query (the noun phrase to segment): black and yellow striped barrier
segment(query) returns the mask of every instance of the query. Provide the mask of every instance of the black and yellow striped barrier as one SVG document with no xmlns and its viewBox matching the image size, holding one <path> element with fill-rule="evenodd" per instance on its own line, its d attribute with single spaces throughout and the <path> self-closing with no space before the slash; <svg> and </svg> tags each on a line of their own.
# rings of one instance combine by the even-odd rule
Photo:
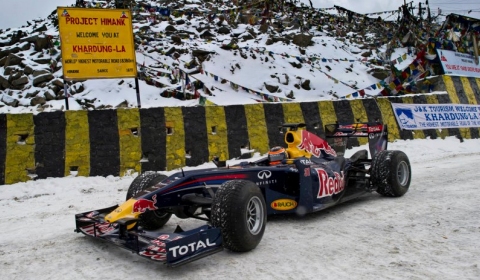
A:
<svg viewBox="0 0 480 280">
<path fill-rule="evenodd" d="M 150 170 L 169 170 L 184 166 L 195 166 L 211 160 L 214 155 L 223 160 L 241 157 L 241 149 L 251 149 L 264 154 L 270 147 L 285 144 L 278 128 L 282 123 L 305 122 L 308 130 L 323 136 L 325 124 L 339 122 L 361 122 L 381 120 L 388 125 L 390 142 L 396 139 L 440 138 L 457 135 L 466 138 L 480 138 L 479 128 L 406 131 L 399 130 L 390 103 L 413 103 L 428 104 L 447 103 L 480 104 L 480 79 L 443 76 L 436 87 L 447 90 L 447 94 L 421 94 L 404 97 L 294 103 L 270 103 L 246 105 L 191 107 L 175 107 L 86 111 L 74 111 L 33 114 L 0 114 L 0 184 L 9 184 L 30 180 L 34 178 L 61 177 L 73 174 L 80 176 L 122 176 L 128 173 Z M 350 146 L 366 144 L 366 139 L 351 139 Z"/>
</svg>

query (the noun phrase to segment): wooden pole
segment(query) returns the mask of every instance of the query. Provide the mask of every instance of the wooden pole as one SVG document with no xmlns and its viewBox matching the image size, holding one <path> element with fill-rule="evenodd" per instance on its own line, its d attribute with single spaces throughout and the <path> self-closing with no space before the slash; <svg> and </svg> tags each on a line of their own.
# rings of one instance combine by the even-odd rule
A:
<svg viewBox="0 0 480 280">
<path fill-rule="evenodd" d="M 474 56 L 475 64 L 479 65 L 479 51 L 477 39 L 475 34 L 476 33 L 472 31 L 471 33 L 471 37 L 473 41 L 474 51 Z"/>
</svg>

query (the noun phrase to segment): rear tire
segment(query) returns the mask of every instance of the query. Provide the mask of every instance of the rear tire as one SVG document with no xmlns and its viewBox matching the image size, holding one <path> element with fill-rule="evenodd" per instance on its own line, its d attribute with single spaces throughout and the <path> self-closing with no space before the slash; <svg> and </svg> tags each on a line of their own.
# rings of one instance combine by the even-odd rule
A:
<svg viewBox="0 0 480 280">
<path fill-rule="evenodd" d="M 239 252 L 246 252 L 256 248 L 263 236 L 265 229 L 267 219 L 266 214 L 266 206 L 264 198 L 260 189 L 253 182 L 244 180 L 234 180 L 225 182 L 216 192 L 213 200 L 211 217 L 212 225 L 221 229 L 222 233 L 224 247 L 232 251 Z"/>
<path fill-rule="evenodd" d="M 153 172 L 145 172 L 136 177 L 132 182 L 127 192 L 126 200 L 137 197 L 140 193 L 149 188 L 164 180 L 167 176 Z M 139 226 L 146 230 L 155 230 L 160 228 L 166 224 L 170 218 L 172 214 L 165 211 L 165 210 L 160 209 L 153 211 L 148 211 L 140 215 L 139 219 Z"/>
<path fill-rule="evenodd" d="M 408 191 L 411 180 L 411 168 L 409 160 L 406 154 L 401 151 L 384 150 L 376 154 L 372 162 L 371 174 L 372 186 L 377 188 L 376 192 L 384 196 L 393 197 L 399 197 L 404 195 Z"/>
</svg>

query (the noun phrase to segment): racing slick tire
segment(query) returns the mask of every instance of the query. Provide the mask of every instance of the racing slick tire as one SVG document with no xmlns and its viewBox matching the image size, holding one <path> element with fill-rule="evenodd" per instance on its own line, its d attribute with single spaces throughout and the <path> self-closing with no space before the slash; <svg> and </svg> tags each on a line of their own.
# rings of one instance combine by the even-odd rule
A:
<svg viewBox="0 0 480 280">
<path fill-rule="evenodd" d="M 403 151 L 385 150 L 376 154 L 372 162 L 371 175 L 372 186 L 375 187 L 377 192 L 378 193 L 384 196 L 393 197 L 399 197 L 404 195 L 408 191 L 411 180 L 411 166 L 407 156 Z"/>
<path fill-rule="evenodd" d="M 126 200 L 136 196 L 143 191 L 148 188 L 155 185 L 165 179 L 167 176 L 153 172 L 145 172 L 136 177 L 132 182 L 127 192 Z M 148 211 L 140 215 L 139 219 L 139 226 L 146 230 L 153 230 L 161 228 L 162 226 L 166 224 L 172 215 L 161 209 L 153 211 Z"/>
<path fill-rule="evenodd" d="M 253 182 L 244 180 L 232 180 L 222 184 L 216 192 L 212 203 L 211 220 L 213 226 L 221 229 L 224 247 L 232 251 L 239 252 L 246 252 L 256 248 L 263 236 L 265 229 L 267 219 L 266 212 L 266 204 L 261 191 Z"/>
</svg>

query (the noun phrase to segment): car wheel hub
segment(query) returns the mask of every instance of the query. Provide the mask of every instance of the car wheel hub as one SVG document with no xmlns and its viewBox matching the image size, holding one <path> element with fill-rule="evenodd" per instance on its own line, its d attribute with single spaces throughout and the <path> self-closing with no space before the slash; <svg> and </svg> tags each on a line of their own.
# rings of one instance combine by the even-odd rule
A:
<svg viewBox="0 0 480 280">
<path fill-rule="evenodd" d="M 409 177 L 409 171 L 407 163 L 404 161 L 403 161 L 399 163 L 397 170 L 397 179 L 401 186 L 403 186 L 407 185 Z"/>
<path fill-rule="evenodd" d="M 263 226 L 264 220 L 264 212 L 260 198 L 256 197 L 252 197 L 249 201 L 247 206 L 246 219 L 248 228 L 251 234 L 255 235 L 259 233 L 261 230 Z"/>
</svg>

